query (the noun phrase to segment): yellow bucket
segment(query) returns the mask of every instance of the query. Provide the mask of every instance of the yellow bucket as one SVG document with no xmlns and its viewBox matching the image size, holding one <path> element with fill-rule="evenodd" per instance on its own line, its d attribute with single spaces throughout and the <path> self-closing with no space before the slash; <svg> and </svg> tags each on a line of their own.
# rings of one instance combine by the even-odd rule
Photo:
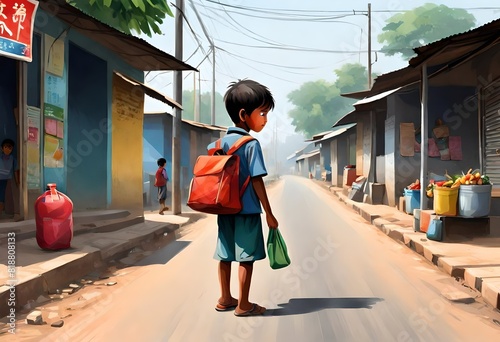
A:
<svg viewBox="0 0 500 342">
<path fill-rule="evenodd" d="M 456 216 L 457 214 L 458 187 L 454 188 L 442 187 L 437 187 L 433 189 L 434 196 L 433 194 L 434 200 L 434 210 L 437 215 L 452 216 Z"/>
</svg>

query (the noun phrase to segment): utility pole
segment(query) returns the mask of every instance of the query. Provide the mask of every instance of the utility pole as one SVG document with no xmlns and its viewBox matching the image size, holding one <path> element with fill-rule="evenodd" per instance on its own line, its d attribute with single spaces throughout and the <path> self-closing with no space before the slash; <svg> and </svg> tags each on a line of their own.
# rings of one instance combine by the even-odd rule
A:
<svg viewBox="0 0 500 342">
<path fill-rule="evenodd" d="M 178 108 L 175 108 L 172 120 L 172 202 L 172 211 L 174 215 L 180 214 L 182 210 L 181 207 L 181 188 L 180 184 L 181 170 L 181 148 L 182 110 Z M 176 0 L 176 8 L 177 8 L 175 20 L 175 57 L 179 60 L 183 60 L 183 22 L 184 0 Z M 174 88 L 174 98 L 178 103 L 182 105 L 182 71 L 176 70 L 174 74 L 173 84 Z"/>
<path fill-rule="evenodd" d="M 197 91 L 196 76 L 197 72 L 193 72 L 194 90 L 193 98 L 194 106 L 194 121 L 196 122 L 200 122 L 200 116 L 198 99 L 197 95 Z"/>
<path fill-rule="evenodd" d="M 212 85 L 211 104 L 211 124 L 215 126 L 215 47 L 212 40 L 212 51 L 213 61 L 212 59 L 213 64 L 212 77 L 213 75 L 212 81 Z"/>
<path fill-rule="evenodd" d="M 371 65 L 372 67 L 371 58 L 371 3 L 368 3 L 368 69 L 367 67 L 368 73 L 368 89 L 371 89 L 372 84 Z"/>
<path fill-rule="evenodd" d="M 196 15 L 198 20 L 207 39 L 210 43 L 210 44 L 212 51 L 212 58 L 213 68 L 212 73 L 213 75 L 212 84 L 211 109 L 211 124 L 215 126 L 215 46 L 213 41 L 208 34 L 208 33 L 202 20 L 192 0 L 190 0 L 191 6 Z"/>
</svg>

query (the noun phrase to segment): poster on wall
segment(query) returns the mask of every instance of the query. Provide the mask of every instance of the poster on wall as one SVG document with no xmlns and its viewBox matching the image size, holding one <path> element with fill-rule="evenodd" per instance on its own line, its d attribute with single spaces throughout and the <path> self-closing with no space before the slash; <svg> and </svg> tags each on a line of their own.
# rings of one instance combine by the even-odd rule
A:
<svg viewBox="0 0 500 342">
<path fill-rule="evenodd" d="M 28 62 L 32 62 L 32 49 L 33 29 L 38 2 L 34 0 L 0 0 L 0 54 L 12 58 Z"/>
<path fill-rule="evenodd" d="M 44 161 L 43 166 L 49 168 L 64 168 L 64 152 L 63 148 L 64 142 L 64 123 L 66 115 L 67 101 L 67 83 L 66 76 L 64 72 L 64 48 L 65 36 L 63 35 L 57 39 L 45 34 L 45 57 L 44 94 L 43 122 L 44 130 L 44 142 L 43 155 Z"/>
<path fill-rule="evenodd" d="M 62 168 L 64 164 L 63 140 L 53 136 L 45 134 L 44 139 L 44 166 L 51 168 Z"/>
<path fill-rule="evenodd" d="M 40 179 L 40 116 L 40 108 L 28 106 L 27 111 L 28 137 L 27 142 L 27 181 L 28 189 L 39 189 L 41 180 Z"/>
<path fill-rule="evenodd" d="M 64 111 L 66 100 L 66 83 L 64 78 L 55 76 L 48 73 L 46 73 L 45 78 L 45 87 L 44 110 L 44 116 L 54 118 L 58 120 L 64 120 Z"/>
<path fill-rule="evenodd" d="M 64 43 L 65 35 L 61 35 L 57 40 L 52 37 L 48 35 L 45 35 L 45 41 L 46 53 L 47 57 L 46 72 L 50 73 L 56 76 L 63 77 L 64 67 Z"/>
</svg>

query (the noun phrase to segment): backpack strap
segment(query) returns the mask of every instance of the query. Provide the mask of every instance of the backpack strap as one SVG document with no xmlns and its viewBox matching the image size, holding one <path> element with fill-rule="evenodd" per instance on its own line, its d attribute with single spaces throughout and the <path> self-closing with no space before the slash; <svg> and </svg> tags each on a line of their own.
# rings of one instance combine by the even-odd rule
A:
<svg viewBox="0 0 500 342">
<path fill-rule="evenodd" d="M 231 147 L 227 152 L 227 156 L 232 154 L 241 147 L 245 144 L 255 139 L 255 138 L 249 135 L 245 135 L 238 139 Z M 251 176 L 248 176 L 242 186 L 240 190 L 240 198 L 241 198 L 248 185 L 250 181 Z"/>
<path fill-rule="evenodd" d="M 245 135 L 237 140 L 226 153 L 227 155 L 231 155 L 242 146 L 250 141 L 255 139 L 255 138 L 249 135 Z"/>
<path fill-rule="evenodd" d="M 208 155 L 212 156 L 215 155 L 224 155 L 224 152 L 222 148 L 221 147 L 221 139 L 218 139 L 215 143 L 215 147 L 212 148 L 208 150 Z"/>
</svg>

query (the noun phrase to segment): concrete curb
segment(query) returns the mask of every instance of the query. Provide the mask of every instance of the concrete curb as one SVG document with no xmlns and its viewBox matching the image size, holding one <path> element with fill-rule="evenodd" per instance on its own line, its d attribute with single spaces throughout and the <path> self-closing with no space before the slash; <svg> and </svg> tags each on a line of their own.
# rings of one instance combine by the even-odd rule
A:
<svg viewBox="0 0 500 342">
<path fill-rule="evenodd" d="M 16 311 L 22 309 L 25 304 L 32 300 L 36 301 L 39 296 L 53 293 L 73 282 L 79 283 L 79 279 L 95 270 L 108 261 L 126 256 L 133 249 L 146 242 L 153 241 L 163 237 L 165 233 L 171 233 L 198 220 L 204 216 L 200 214 L 187 215 L 188 219 L 185 223 L 176 223 L 145 221 L 143 216 L 141 222 L 126 226 L 107 225 L 99 225 L 95 228 L 106 228 L 88 231 L 73 238 L 71 248 L 44 262 L 32 264 L 21 268 L 18 281 L 15 286 L 15 297 Z M 37 253 L 42 253 L 34 237 L 23 241 L 24 247 Z M 12 287 L 3 284 L 0 288 L 0 303 L 7 303 Z M 0 317 L 7 316 L 10 308 L 6 305 L 0 305 Z"/>
<path fill-rule="evenodd" d="M 487 263 L 483 260 L 476 259 L 473 257 L 451 252 L 443 249 L 442 242 L 438 242 L 427 239 L 426 235 L 419 232 L 415 232 L 412 226 L 396 223 L 383 217 L 370 205 L 349 200 L 347 196 L 343 194 L 343 189 L 336 188 L 327 185 L 328 190 L 344 204 L 355 211 L 369 223 L 377 228 L 392 239 L 403 244 L 415 252 L 421 255 L 443 272 L 449 276 L 463 279 L 466 285 L 480 293 L 484 300 L 495 308 L 500 310 L 500 261 Z"/>
<path fill-rule="evenodd" d="M 73 219 L 73 236 L 94 232 L 108 232 L 115 231 L 134 224 L 138 224 L 144 222 L 144 216 L 133 216 L 127 211 L 123 211 L 115 210 L 117 211 L 95 212 L 91 212 L 87 215 L 83 215 L 86 213 L 76 213 Z M 7 224 L 0 224 L 0 246 L 7 243 L 7 234 L 13 231 L 16 235 L 16 241 L 19 241 L 36 237 L 36 225 L 35 220 L 26 220 L 28 221 L 14 222 Z"/>
</svg>

